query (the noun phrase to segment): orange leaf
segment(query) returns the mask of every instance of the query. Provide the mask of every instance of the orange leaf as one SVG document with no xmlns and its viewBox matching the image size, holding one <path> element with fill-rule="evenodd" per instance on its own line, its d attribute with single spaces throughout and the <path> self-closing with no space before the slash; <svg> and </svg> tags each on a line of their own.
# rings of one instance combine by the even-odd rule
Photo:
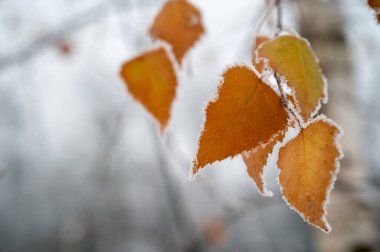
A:
<svg viewBox="0 0 380 252">
<path fill-rule="evenodd" d="M 252 55 L 252 63 L 255 67 L 258 72 L 261 73 L 262 73 L 265 67 L 264 62 L 260 61 L 257 61 L 256 54 L 256 50 L 259 46 L 268 41 L 269 41 L 269 38 L 265 36 L 257 36 L 254 43 Z"/>
<path fill-rule="evenodd" d="M 287 35 L 280 36 L 264 44 L 259 50 L 260 57 L 266 58 L 270 67 L 279 74 L 287 81 L 287 85 L 294 90 L 296 100 L 299 101 L 295 104 L 304 121 L 306 121 L 319 110 L 321 102 L 326 102 L 327 100 L 326 83 L 318 65 L 318 61 L 306 40 L 293 36 Z"/>
<path fill-rule="evenodd" d="M 169 121 L 171 105 L 175 97 L 176 92 L 177 82 L 174 69 L 167 53 L 164 48 L 158 48 L 158 49 L 148 52 L 129 61 L 123 65 L 120 73 L 129 91 L 158 121 L 160 125 L 161 134 Z"/>
<path fill-rule="evenodd" d="M 338 171 L 338 160 L 343 157 L 337 142 L 337 137 L 341 134 L 341 130 L 334 123 L 323 116 L 319 116 L 318 118 L 310 122 L 306 128 L 302 129 L 297 136 L 280 149 L 279 155 L 278 166 L 280 170 L 279 178 L 279 182 L 282 188 L 283 194 L 289 205 L 297 210 L 304 219 L 310 223 L 320 228 L 326 232 L 330 232 L 330 227 L 326 220 L 326 205 L 330 191 L 336 178 L 336 174 Z"/>
<path fill-rule="evenodd" d="M 272 141 L 265 146 L 259 145 L 256 149 L 249 152 L 243 155 L 243 159 L 246 165 L 248 173 L 255 183 L 257 187 L 259 192 L 264 196 L 273 196 L 272 192 L 268 190 L 265 186 L 265 182 L 263 178 L 263 172 L 268 160 L 268 155 L 273 152 L 273 148 L 277 142 L 281 142 L 284 138 L 284 134 L 278 134 Z"/>
<path fill-rule="evenodd" d="M 380 8 L 380 0 L 368 0 L 368 4 L 371 8 L 376 9 L 376 8 Z"/>
<path fill-rule="evenodd" d="M 285 129 L 288 121 L 288 115 L 281 104 L 281 100 L 274 90 L 257 77 L 255 73 L 247 67 L 241 66 L 235 66 L 224 73 L 224 80 L 218 89 L 218 93 L 216 99 L 210 102 L 206 108 L 205 125 L 199 139 L 199 146 L 196 159 L 193 168 L 193 174 L 197 174 L 198 170 L 208 164 L 234 156 L 243 152 L 252 150 L 260 144 L 268 142 L 274 135 Z"/>
<path fill-rule="evenodd" d="M 375 11 L 376 15 L 377 22 L 380 24 L 380 0 L 369 0 L 367 1 L 369 6 Z"/>
<path fill-rule="evenodd" d="M 169 43 L 172 47 L 175 56 L 178 62 L 181 64 L 183 57 L 187 51 L 200 37 L 204 31 L 201 15 L 199 10 L 188 2 L 184 0 L 169 0 L 163 7 L 159 14 L 155 19 L 150 31 L 151 37 L 161 39 Z"/>
<path fill-rule="evenodd" d="M 71 54 L 72 52 L 72 48 L 70 43 L 66 40 L 63 39 L 57 42 L 56 46 L 58 50 L 62 55 L 67 56 Z"/>
<path fill-rule="evenodd" d="M 208 216 L 203 220 L 202 227 L 205 238 L 206 241 L 211 245 L 216 247 L 220 247 L 226 243 L 227 243 L 228 239 L 228 235 L 227 228 L 226 224 L 223 219 L 215 215 L 215 216 L 209 215 L 211 216 Z"/>
</svg>

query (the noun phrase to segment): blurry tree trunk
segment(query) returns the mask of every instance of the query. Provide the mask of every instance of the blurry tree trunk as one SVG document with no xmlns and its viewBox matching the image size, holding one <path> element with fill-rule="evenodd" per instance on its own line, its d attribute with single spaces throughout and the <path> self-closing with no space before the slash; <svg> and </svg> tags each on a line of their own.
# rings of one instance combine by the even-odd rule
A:
<svg viewBox="0 0 380 252">
<path fill-rule="evenodd" d="M 345 133 L 341 141 L 345 156 L 341 163 L 341 167 L 335 187 L 331 194 L 327 218 L 333 228 L 332 232 L 327 235 L 317 231 L 315 234 L 317 251 L 329 251 L 333 252 L 348 251 L 374 251 L 374 238 L 373 216 L 371 216 L 368 182 L 367 165 L 361 153 L 361 145 L 360 132 L 362 125 L 358 111 L 358 107 L 352 97 L 355 95 L 348 48 L 345 39 L 343 27 L 344 22 L 337 1 L 325 1 L 304 0 L 298 1 L 300 14 L 300 33 L 309 40 L 320 61 L 322 69 L 329 82 L 329 103 L 323 108 L 323 112 L 336 121 L 343 127 Z"/>
</svg>

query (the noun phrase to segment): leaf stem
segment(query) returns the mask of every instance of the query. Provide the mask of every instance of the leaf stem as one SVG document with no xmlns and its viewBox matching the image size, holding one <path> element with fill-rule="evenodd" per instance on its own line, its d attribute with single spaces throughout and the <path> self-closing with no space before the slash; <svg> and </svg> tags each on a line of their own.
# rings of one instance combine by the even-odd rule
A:
<svg viewBox="0 0 380 252">
<path fill-rule="evenodd" d="M 275 76 L 277 86 L 280 93 L 281 100 L 282 104 L 288 112 L 292 114 L 295 119 L 295 120 L 301 129 L 303 129 L 302 125 L 299 119 L 296 114 L 293 110 L 289 105 L 289 102 L 287 98 L 286 97 L 281 84 L 281 79 L 277 72 L 274 72 L 274 78 Z"/>
<path fill-rule="evenodd" d="M 283 30 L 282 19 L 282 9 L 281 0 L 275 0 L 275 4 L 277 11 L 277 31 L 275 35 L 277 37 L 282 30 Z"/>
<path fill-rule="evenodd" d="M 266 23 L 270 17 L 271 14 L 274 7 L 274 2 L 272 1 L 266 1 L 265 9 L 263 14 L 260 18 L 257 25 L 255 33 L 255 37 L 261 33 L 261 30 Z"/>
</svg>

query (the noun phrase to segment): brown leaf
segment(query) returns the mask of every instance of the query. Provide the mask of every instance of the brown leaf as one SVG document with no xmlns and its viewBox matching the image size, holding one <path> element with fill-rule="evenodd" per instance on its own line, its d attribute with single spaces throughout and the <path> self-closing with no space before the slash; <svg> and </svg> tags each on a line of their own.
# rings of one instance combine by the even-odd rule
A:
<svg viewBox="0 0 380 252">
<path fill-rule="evenodd" d="M 259 192 L 264 196 L 273 196 L 272 192 L 265 187 L 265 182 L 263 176 L 264 169 L 267 164 L 269 154 L 271 154 L 276 143 L 282 141 L 284 137 L 284 133 L 277 135 L 274 139 L 265 146 L 259 145 L 256 149 L 249 152 L 243 155 L 243 161 L 245 162 L 249 176 L 252 178 L 256 185 Z"/>
<path fill-rule="evenodd" d="M 170 116 L 170 109 L 176 93 L 177 81 L 173 67 L 167 53 L 164 48 L 160 48 L 143 54 L 127 62 L 123 65 L 120 73 L 130 93 L 157 119 L 160 124 L 161 134 L 166 126 Z"/>
<path fill-rule="evenodd" d="M 225 244 L 228 240 L 228 235 L 226 223 L 219 216 L 213 215 L 209 215 L 203 220 L 202 227 L 205 238 L 206 241 L 211 245 L 216 247 L 220 247 Z"/>
<path fill-rule="evenodd" d="M 320 116 L 309 123 L 306 128 L 302 129 L 297 136 L 280 149 L 279 155 L 278 166 L 280 170 L 279 181 L 284 197 L 290 206 L 296 209 L 306 221 L 320 228 L 326 232 L 330 232 L 330 227 L 326 220 L 326 204 L 328 200 L 329 193 L 335 180 L 339 165 L 338 161 L 342 156 L 337 139 L 341 132 L 339 128 L 332 121 L 327 119 L 323 116 Z"/>
<path fill-rule="evenodd" d="M 218 89 L 218 93 L 216 99 L 210 102 L 206 108 L 205 125 L 199 139 L 199 145 L 196 160 L 194 161 L 193 174 L 197 174 L 198 170 L 208 164 L 234 156 L 243 152 L 252 150 L 260 144 L 268 142 L 272 137 L 285 129 L 288 121 L 288 115 L 281 104 L 281 100 L 274 90 L 257 77 L 255 73 L 247 67 L 241 66 L 236 66 L 227 70 L 223 75 L 224 79 Z"/>
<path fill-rule="evenodd" d="M 70 43 L 67 40 L 63 39 L 59 41 L 58 41 L 56 45 L 57 48 L 59 52 L 60 53 L 64 56 L 69 56 L 72 52 L 72 47 Z"/>
<path fill-rule="evenodd" d="M 286 79 L 288 86 L 294 89 L 297 109 L 305 122 L 319 110 L 321 102 L 327 102 L 326 84 L 323 76 L 320 70 L 317 59 L 313 53 L 307 41 L 298 37 L 287 35 L 282 35 L 264 44 L 259 48 L 258 52 L 260 56 L 268 60 L 269 66 L 276 72 Z"/>
<path fill-rule="evenodd" d="M 376 17 L 377 22 L 380 24 L 380 0 L 368 0 L 367 2 L 370 7 L 375 11 Z"/>
<path fill-rule="evenodd" d="M 369 6 L 374 9 L 379 8 L 380 8 L 380 0 L 369 0 L 367 1 Z"/>
<path fill-rule="evenodd" d="M 155 19 L 150 31 L 151 37 L 161 39 L 169 43 L 172 47 L 175 56 L 178 62 L 181 64 L 184 55 L 202 35 L 204 31 L 201 15 L 199 10 L 188 2 L 184 0 L 171 0 L 167 1 L 158 15 Z"/>
<path fill-rule="evenodd" d="M 255 39 L 252 54 L 252 64 L 255 66 L 256 70 L 260 73 L 262 73 L 265 67 L 265 65 L 263 61 L 257 61 L 256 56 L 256 50 L 259 46 L 268 41 L 269 41 L 269 38 L 265 36 L 257 36 Z"/>
</svg>

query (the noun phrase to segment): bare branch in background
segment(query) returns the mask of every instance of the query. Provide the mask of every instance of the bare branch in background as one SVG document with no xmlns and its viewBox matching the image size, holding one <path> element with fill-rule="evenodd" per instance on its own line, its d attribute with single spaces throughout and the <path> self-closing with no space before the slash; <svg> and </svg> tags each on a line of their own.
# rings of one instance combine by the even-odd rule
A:
<svg viewBox="0 0 380 252">
<path fill-rule="evenodd" d="M 67 36 L 67 35 L 80 29 L 90 24 L 106 17 L 110 14 L 111 9 L 113 1 L 104 1 L 88 10 L 74 17 L 67 21 L 59 27 L 51 31 L 31 42 L 24 47 L 18 51 L 9 54 L 1 58 L 0 59 L 0 71 L 5 69 L 15 64 L 24 62 L 37 54 L 44 49 L 56 43 Z"/>
</svg>

